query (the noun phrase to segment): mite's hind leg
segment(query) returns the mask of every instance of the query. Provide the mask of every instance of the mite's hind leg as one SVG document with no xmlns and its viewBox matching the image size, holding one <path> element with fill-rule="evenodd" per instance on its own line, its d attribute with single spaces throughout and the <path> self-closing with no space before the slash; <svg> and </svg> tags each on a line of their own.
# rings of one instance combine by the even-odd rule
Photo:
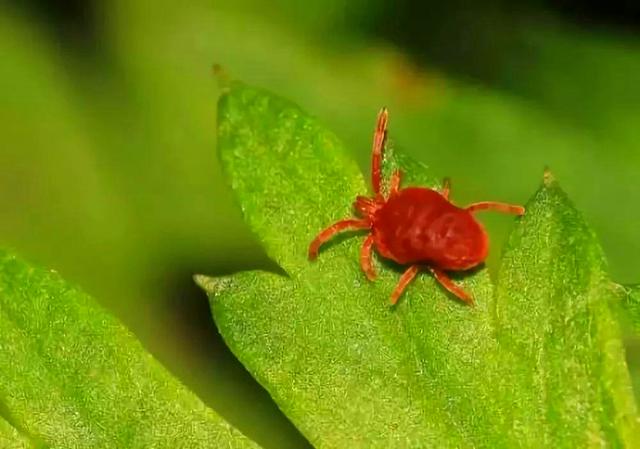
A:
<svg viewBox="0 0 640 449">
<path fill-rule="evenodd" d="M 376 279 L 376 274 L 372 264 L 372 249 L 374 241 L 374 237 L 373 234 L 369 234 L 363 243 L 362 248 L 361 246 L 360 261 L 361 267 L 367 278 L 372 281 Z"/>
<path fill-rule="evenodd" d="M 413 265 L 406 270 L 402 275 L 392 294 L 390 299 L 392 305 L 395 305 L 407 286 L 415 277 L 419 270 L 419 265 Z"/>
<path fill-rule="evenodd" d="M 438 282 L 447 290 L 456 296 L 463 301 L 470 305 L 474 305 L 473 298 L 465 291 L 454 283 L 443 271 L 436 268 L 431 267 L 430 269 Z"/>
<path fill-rule="evenodd" d="M 470 212 L 474 212 L 486 210 L 491 210 L 503 213 L 518 215 L 522 215 L 525 213 L 525 209 L 523 206 L 497 202 L 486 201 L 482 202 L 474 203 L 466 207 L 465 209 Z"/>
<path fill-rule="evenodd" d="M 344 230 L 351 229 L 366 229 L 370 227 L 370 224 L 368 220 L 358 219 L 346 219 L 337 222 L 319 233 L 310 245 L 308 253 L 309 260 L 313 260 L 317 257 L 320 246 L 336 234 Z"/>
</svg>

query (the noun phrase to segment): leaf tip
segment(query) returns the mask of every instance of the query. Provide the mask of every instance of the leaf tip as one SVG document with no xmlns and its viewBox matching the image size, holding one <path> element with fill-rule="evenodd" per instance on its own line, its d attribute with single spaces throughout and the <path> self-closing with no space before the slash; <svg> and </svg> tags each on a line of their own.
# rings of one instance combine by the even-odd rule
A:
<svg viewBox="0 0 640 449">
<path fill-rule="evenodd" d="M 543 183 L 545 187 L 550 187 L 557 183 L 555 176 L 553 175 L 549 166 L 545 166 L 543 174 Z"/>
<path fill-rule="evenodd" d="M 224 76 L 224 81 L 219 82 L 220 90 L 220 94 L 217 100 L 218 128 L 218 133 L 221 133 L 221 129 L 225 126 L 229 126 L 229 121 L 233 121 L 233 116 L 237 112 L 239 104 L 241 105 L 245 99 L 244 97 L 248 95 L 255 95 L 255 91 L 247 87 L 247 85 L 240 81 L 231 79 L 225 72 Z"/>
<path fill-rule="evenodd" d="M 216 278 L 201 274 L 194 274 L 193 277 L 194 282 L 201 288 L 209 295 L 216 295 L 227 288 L 231 281 L 231 277 L 222 277 Z"/>
<path fill-rule="evenodd" d="M 201 288 L 207 292 L 214 288 L 215 283 L 214 279 L 208 276 L 201 274 L 194 274 L 193 277 L 194 282 Z"/>
</svg>

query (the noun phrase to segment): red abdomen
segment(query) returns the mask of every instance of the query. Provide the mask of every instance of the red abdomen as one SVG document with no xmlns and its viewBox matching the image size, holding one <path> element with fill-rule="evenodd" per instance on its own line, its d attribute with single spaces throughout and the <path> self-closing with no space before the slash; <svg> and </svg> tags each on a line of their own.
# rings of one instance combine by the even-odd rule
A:
<svg viewBox="0 0 640 449">
<path fill-rule="evenodd" d="M 425 188 L 406 188 L 391 196 L 387 201 L 375 214 L 372 228 L 377 250 L 382 256 L 403 264 L 425 263 L 446 270 L 465 270 L 483 262 L 488 253 L 488 239 L 485 231 L 469 212 L 452 204 L 436 191 Z"/>
</svg>

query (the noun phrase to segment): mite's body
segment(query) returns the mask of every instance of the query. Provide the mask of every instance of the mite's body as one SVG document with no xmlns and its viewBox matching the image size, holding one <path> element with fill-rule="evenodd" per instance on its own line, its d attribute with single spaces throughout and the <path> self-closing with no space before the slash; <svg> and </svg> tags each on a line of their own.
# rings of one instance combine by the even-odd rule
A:
<svg viewBox="0 0 640 449">
<path fill-rule="evenodd" d="M 358 196 L 353 206 L 362 218 L 342 220 L 322 231 L 310 245 L 309 256 L 313 260 L 317 255 L 320 246 L 338 232 L 345 229 L 370 229 L 369 234 L 363 244 L 360 258 L 362 269 L 370 280 L 376 279 L 371 262 L 371 252 L 374 247 L 381 256 L 410 267 L 405 271 L 391 297 L 392 304 L 397 301 L 404 289 L 415 276 L 421 266 L 428 267 L 440 283 L 448 290 L 464 301 L 472 303 L 471 296 L 453 283 L 445 272 L 466 270 L 481 264 L 488 255 L 489 241 L 485 230 L 472 214 L 476 211 L 489 209 L 520 215 L 524 213 L 524 207 L 494 202 L 479 202 L 461 209 L 449 201 L 449 181 L 445 180 L 443 189 L 439 191 L 418 187 L 400 188 L 400 171 L 395 171 L 390 181 L 389 192 L 386 198 L 381 192 L 381 167 L 382 153 L 386 138 L 387 112 L 384 108 L 379 115 L 374 138 L 372 161 L 372 182 L 375 195 L 371 197 Z"/>
<path fill-rule="evenodd" d="M 465 270 L 476 266 L 486 258 L 488 251 L 488 238 L 483 228 L 467 210 L 454 206 L 438 192 L 430 189 L 413 187 L 404 189 L 388 199 L 372 216 L 372 230 L 375 246 L 380 255 L 403 265 L 414 264 L 434 265 L 444 270 Z"/>
</svg>

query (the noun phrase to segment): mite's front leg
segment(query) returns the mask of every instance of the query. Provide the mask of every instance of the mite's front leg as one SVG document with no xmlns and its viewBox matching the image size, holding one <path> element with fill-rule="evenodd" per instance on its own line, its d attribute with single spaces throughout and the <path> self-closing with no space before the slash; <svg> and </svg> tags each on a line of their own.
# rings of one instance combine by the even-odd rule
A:
<svg viewBox="0 0 640 449">
<path fill-rule="evenodd" d="M 331 238 L 336 234 L 347 229 L 366 229 L 370 227 L 370 224 L 368 220 L 358 219 L 346 219 L 337 222 L 319 233 L 309 246 L 308 256 L 311 261 L 317 258 L 320 246 Z"/>
</svg>

